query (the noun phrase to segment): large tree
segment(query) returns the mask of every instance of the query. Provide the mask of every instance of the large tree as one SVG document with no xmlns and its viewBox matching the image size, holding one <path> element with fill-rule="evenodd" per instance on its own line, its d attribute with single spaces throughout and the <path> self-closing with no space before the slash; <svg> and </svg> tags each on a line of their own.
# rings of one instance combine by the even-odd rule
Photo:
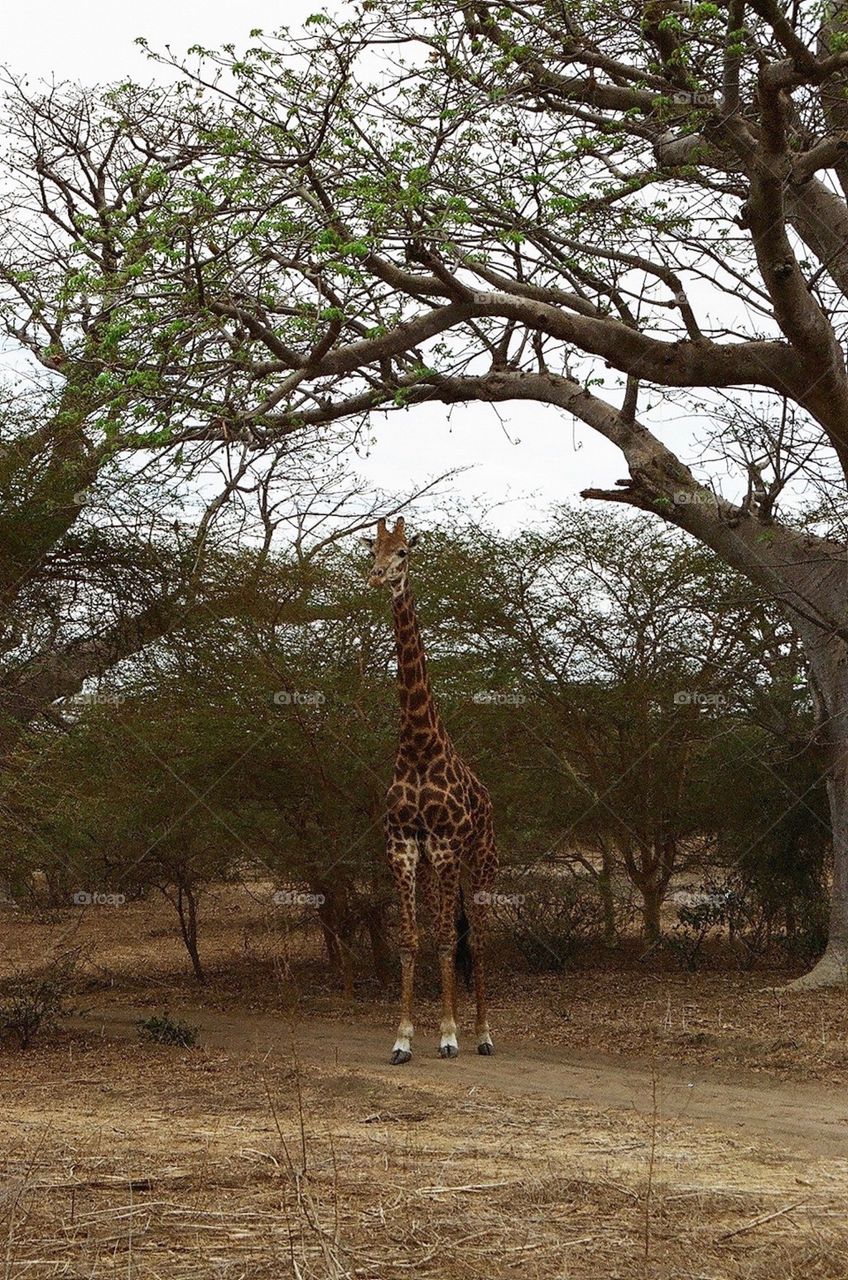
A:
<svg viewBox="0 0 848 1280">
<path fill-rule="evenodd" d="M 673 875 L 710 862 L 716 842 L 732 815 L 740 862 L 772 830 L 776 809 L 755 833 L 729 801 L 728 782 L 743 767 L 775 794 L 767 759 L 774 739 L 797 755 L 810 731 L 810 706 L 791 682 L 802 669 L 793 632 L 774 606 L 751 601 L 744 582 L 709 551 L 647 517 L 562 506 L 544 527 L 507 539 L 482 531 L 460 542 L 454 559 L 467 558 L 464 574 L 454 565 L 444 614 L 462 622 L 452 640 L 458 650 L 479 653 L 478 661 L 510 674 L 513 688 L 522 691 L 513 719 L 531 735 L 546 789 L 560 799 L 560 828 L 552 848 L 596 876 L 606 907 L 608 934 L 613 935 L 615 885 L 626 877 L 642 899 L 645 935 L 659 937 L 661 907 Z M 798 806 L 800 817 L 817 826 L 809 794 Z M 807 782 L 781 792 L 783 808 L 792 803 Z M 527 703 L 541 712 L 529 716 Z"/>
<path fill-rule="evenodd" d="M 614 490 L 587 490 L 587 496 L 650 510 L 713 548 L 763 595 L 780 603 L 804 643 L 820 715 L 833 825 L 835 872 L 829 947 L 804 986 L 843 980 L 848 962 L 848 688 L 845 542 L 840 518 L 848 464 L 848 379 L 841 345 L 848 272 L 848 50 L 843 7 L 734 0 L 685 6 L 660 0 L 629 10 L 597 3 L 369 3 L 349 26 L 318 17 L 306 39 L 257 40 L 245 55 L 210 55 L 191 65 L 144 135 L 140 181 L 126 157 L 102 153 L 92 180 L 87 149 L 58 135 L 52 114 L 19 92 L 16 105 L 18 207 L 36 208 L 37 251 L 60 269 L 39 273 L 37 297 L 21 263 L 7 276 L 19 336 L 55 359 L 57 318 L 92 295 L 108 301 L 109 376 L 124 386 L 133 361 L 146 372 L 148 404 L 179 386 L 179 412 L 168 397 L 167 430 L 207 438 L 240 438 L 257 445 L 312 427 L 426 403 L 515 402 L 550 405 L 588 425 L 620 449 L 628 475 Z M 671 407 L 702 424 L 728 477 L 723 497 L 705 454 L 670 449 Z M 821 487 L 822 520 L 801 526 L 787 496 L 798 477 Z M 137 116 L 139 95 L 124 87 L 103 106 L 87 99 L 89 118 Z M 84 264 L 103 245 L 133 266 L 130 274 L 99 276 Z M 138 208 L 152 199 L 157 211 L 138 231 Z M 103 351 L 103 327 L 93 333 L 97 360 Z M 61 253 L 48 223 L 60 219 Z"/>
<path fill-rule="evenodd" d="M 166 214 L 170 174 L 160 166 L 156 151 L 181 134 L 179 124 L 157 113 L 157 93 L 128 90 L 121 108 L 54 89 L 34 99 L 18 82 L 7 101 L 0 254 L 0 323 L 7 360 L 6 378 L 0 387 L 0 758 L 13 748 L 25 727 L 46 718 L 61 724 L 60 702 L 172 630 L 193 625 L 199 616 L 240 607 L 231 558 L 222 574 L 219 552 L 235 537 L 231 514 L 243 533 L 250 505 L 254 531 L 252 573 L 258 571 L 280 495 L 274 484 L 279 451 L 256 460 L 243 446 L 214 441 L 180 450 L 173 440 L 174 422 L 186 414 L 202 388 L 204 356 L 176 369 L 169 360 L 170 345 L 181 343 L 179 316 L 156 312 L 140 278 Z M 126 297 L 138 301 L 130 327 L 120 309 Z M 292 495 L 294 469 L 287 459 L 285 495 Z M 63 165 L 71 155 L 77 166 L 72 176 Z"/>
</svg>

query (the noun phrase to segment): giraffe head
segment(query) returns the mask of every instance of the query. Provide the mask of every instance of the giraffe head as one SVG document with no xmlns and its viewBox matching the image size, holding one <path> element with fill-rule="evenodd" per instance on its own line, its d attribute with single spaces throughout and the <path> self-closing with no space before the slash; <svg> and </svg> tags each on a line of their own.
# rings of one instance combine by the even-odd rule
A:
<svg viewBox="0 0 848 1280">
<path fill-rule="evenodd" d="M 404 518 L 396 519 L 394 530 L 389 533 L 384 517 L 378 521 L 376 538 L 363 537 L 361 541 L 372 551 L 374 557 L 368 580 L 369 585 L 375 587 L 390 586 L 393 590 L 402 584 L 407 574 L 409 552 L 417 543 L 417 534 L 407 538 L 404 529 Z"/>
</svg>

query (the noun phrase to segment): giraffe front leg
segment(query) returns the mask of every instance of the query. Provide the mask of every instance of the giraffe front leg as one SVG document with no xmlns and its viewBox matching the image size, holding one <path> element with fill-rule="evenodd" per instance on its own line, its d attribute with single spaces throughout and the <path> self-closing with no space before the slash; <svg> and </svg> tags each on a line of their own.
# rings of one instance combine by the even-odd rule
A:
<svg viewBox="0 0 848 1280">
<path fill-rule="evenodd" d="M 440 1027 L 439 1056 L 444 1059 L 452 1059 L 458 1057 L 459 1051 L 457 1035 L 454 958 L 454 946 L 445 947 L 439 946 L 439 954 L 443 1000 Z"/>
<path fill-rule="evenodd" d="M 400 1018 L 390 1060 L 391 1065 L 401 1065 L 409 1062 L 412 1056 L 414 972 L 418 941 L 415 901 L 415 888 L 416 868 L 419 854 L 417 844 L 409 840 L 390 838 L 388 845 L 389 861 L 394 878 L 400 906 L 400 929 L 399 946 L 401 962 L 401 1005 Z"/>
<path fill-rule="evenodd" d="M 402 1065 L 410 1061 L 412 1056 L 412 1041 L 414 1030 L 412 1019 L 412 1008 L 416 949 L 403 947 L 400 952 L 401 960 L 401 1014 L 390 1059 L 391 1065 Z"/>
<path fill-rule="evenodd" d="M 458 860 L 450 850 L 433 848 L 429 854 L 438 880 L 439 895 L 437 923 L 437 935 L 442 991 L 442 1012 L 440 1026 L 439 1057 L 452 1060 L 458 1056 L 459 1050 L 457 1036 L 456 1007 L 457 1003 L 455 963 L 456 951 L 456 918 L 459 884 L 459 869 Z"/>
</svg>

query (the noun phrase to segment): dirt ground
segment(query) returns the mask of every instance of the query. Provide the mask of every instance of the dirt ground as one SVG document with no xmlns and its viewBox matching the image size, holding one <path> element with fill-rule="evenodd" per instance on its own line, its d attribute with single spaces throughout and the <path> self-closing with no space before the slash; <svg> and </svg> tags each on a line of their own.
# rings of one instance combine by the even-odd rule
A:
<svg viewBox="0 0 848 1280">
<path fill-rule="evenodd" d="M 497 1055 L 487 1060 L 473 1054 L 466 1006 L 457 1062 L 435 1057 L 436 1007 L 432 996 L 421 1001 L 413 1063 L 393 1070 L 387 1063 L 395 1014 L 392 999 L 364 989 L 346 1003 L 326 977 L 316 937 L 258 909 L 255 897 L 232 889 L 209 905 L 204 941 L 211 982 L 196 987 L 166 908 L 155 901 L 67 912 L 39 921 L 16 912 L 0 917 L 0 970 L 35 966 L 59 946 L 80 947 L 82 980 L 76 1016 L 31 1050 L 0 1053 L 0 1276 L 9 1277 L 244 1278 L 523 1277 L 838 1278 L 848 1276 L 848 996 L 842 991 L 790 997 L 774 990 L 776 975 L 710 972 L 694 975 L 635 965 L 616 971 L 610 962 L 559 976 L 529 977 L 494 966 L 492 1019 Z M 182 1049 L 140 1042 L 135 1020 L 165 1008 L 198 1028 L 198 1047 Z"/>
</svg>

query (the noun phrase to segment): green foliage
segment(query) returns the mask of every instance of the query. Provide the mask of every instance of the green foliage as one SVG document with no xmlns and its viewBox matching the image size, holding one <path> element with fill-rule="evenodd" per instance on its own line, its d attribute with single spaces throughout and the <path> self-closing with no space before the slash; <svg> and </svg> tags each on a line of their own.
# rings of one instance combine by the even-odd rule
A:
<svg viewBox="0 0 848 1280">
<path fill-rule="evenodd" d="M 827 885 L 830 868 L 831 836 L 823 764 L 819 750 L 811 740 L 809 716 L 804 714 L 804 691 L 789 690 L 782 706 L 785 716 L 782 734 L 763 734 L 748 726 L 739 729 L 739 739 L 745 749 L 726 761 L 719 783 L 725 800 L 725 817 L 719 829 L 716 863 L 730 868 L 738 906 L 734 927 L 752 960 L 778 945 L 791 957 L 808 959 L 822 951 L 827 938 L 828 898 Z"/>
<path fill-rule="evenodd" d="M 503 863 L 508 868 L 572 868 L 584 876 L 579 899 L 545 900 L 550 937 L 615 929 L 622 880 L 661 898 L 675 873 L 734 865 L 806 919 L 805 903 L 823 895 L 828 822 L 815 762 L 792 744 L 809 732 L 811 717 L 795 643 L 787 628 L 764 605 L 747 603 L 738 583 L 707 552 L 641 518 L 623 519 L 559 510 L 545 527 L 509 539 L 475 527 L 429 532 L 411 560 L 436 698 L 455 742 L 492 791 Z M 172 903 L 196 973 L 202 978 L 203 901 L 217 883 L 247 877 L 273 885 L 299 885 L 325 902 L 323 921 L 358 955 L 360 942 L 385 934 L 394 899 L 384 861 L 381 813 L 396 744 L 395 658 L 388 600 L 364 587 L 361 554 L 335 548 L 299 566 L 280 558 L 224 617 L 202 610 L 191 628 L 166 638 L 137 658 L 108 696 L 76 713 L 70 734 L 32 738 L 7 780 L 7 868 L 19 883 L 38 868 L 64 903 L 79 883 L 130 895 L 155 887 Z M 220 571 L 236 583 L 240 562 L 224 557 Z M 524 938 L 532 911 L 509 926 Z M 299 601 L 280 622 L 280 600 Z"/>
<path fill-rule="evenodd" d="M 197 1042 L 197 1029 L 180 1020 L 172 1018 L 166 1010 L 161 1015 L 153 1015 L 137 1021 L 136 1025 L 140 1039 L 159 1044 L 187 1048 L 195 1046 Z"/>
</svg>

